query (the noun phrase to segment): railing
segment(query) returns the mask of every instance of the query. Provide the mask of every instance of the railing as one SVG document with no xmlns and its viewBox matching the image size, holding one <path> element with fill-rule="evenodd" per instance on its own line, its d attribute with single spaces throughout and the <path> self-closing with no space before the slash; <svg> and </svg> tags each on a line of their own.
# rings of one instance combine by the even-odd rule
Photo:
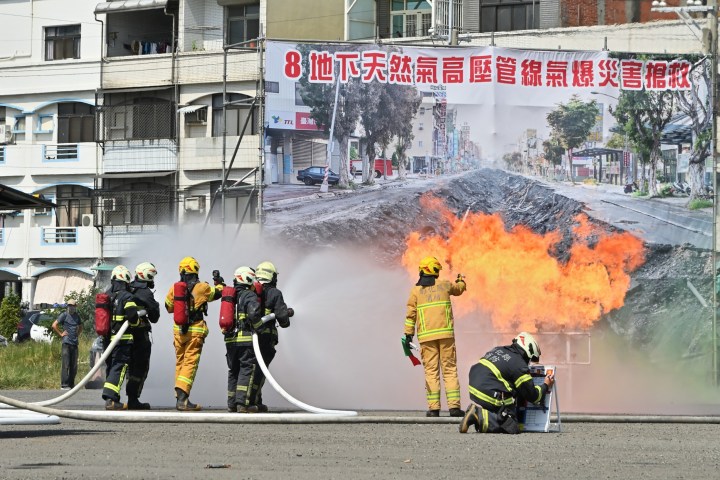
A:
<svg viewBox="0 0 720 480">
<path fill-rule="evenodd" d="M 57 161 L 78 160 L 78 144 L 58 144 L 56 145 L 43 145 L 43 161 Z"/>
<path fill-rule="evenodd" d="M 78 243 L 78 229 L 75 227 L 43 227 L 41 235 L 41 242 L 43 245 L 54 244 L 73 245 Z"/>
<path fill-rule="evenodd" d="M 5 146 L 0 146 L 0 164 L 4 164 L 5 162 Z"/>
<path fill-rule="evenodd" d="M 5 230 L 4 228 L 0 228 L 0 245 L 4 245 L 5 243 Z"/>
</svg>

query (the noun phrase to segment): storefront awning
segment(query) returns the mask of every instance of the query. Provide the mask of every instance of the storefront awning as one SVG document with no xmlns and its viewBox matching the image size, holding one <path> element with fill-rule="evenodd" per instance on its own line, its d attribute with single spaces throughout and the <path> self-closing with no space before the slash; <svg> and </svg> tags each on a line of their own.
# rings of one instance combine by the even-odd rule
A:
<svg viewBox="0 0 720 480">
<path fill-rule="evenodd" d="M 87 290 L 93 286 L 93 279 L 88 275 L 79 271 L 68 269 L 56 269 L 41 274 L 38 278 L 33 299 L 33 304 L 38 305 L 43 303 L 50 304 L 64 304 L 65 296 L 73 292 L 79 292 L 83 290 Z"/>
<path fill-rule="evenodd" d="M 201 109 L 207 108 L 207 105 L 189 105 L 178 109 L 178 113 L 184 114 L 189 113 L 191 113 Z"/>
<path fill-rule="evenodd" d="M 167 4 L 169 0 L 114 0 L 116 1 L 111 1 L 99 3 L 95 8 L 94 14 L 102 14 L 122 12 L 146 10 L 164 8 Z"/>
<path fill-rule="evenodd" d="M 31 195 L 10 187 L 0 184 L 0 209 L 14 209 L 37 208 L 56 208 L 55 204 L 44 199 L 39 196 Z"/>
</svg>

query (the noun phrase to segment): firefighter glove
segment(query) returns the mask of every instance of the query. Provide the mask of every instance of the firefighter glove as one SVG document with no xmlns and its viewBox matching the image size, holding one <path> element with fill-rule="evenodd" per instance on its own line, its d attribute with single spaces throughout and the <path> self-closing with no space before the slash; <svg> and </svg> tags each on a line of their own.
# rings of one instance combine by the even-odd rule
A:
<svg viewBox="0 0 720 480">
<path fill-rule="evenodd" d="M 293 317 L 294 315 L 294 309 L 289 307 L 288 307 L 287 311 L 288 313 L 288 317 Z"/>
<path fill-rule="evenodd" d="M 408 345 L 412 342 L 413 338 L 413 335 L 410 335 L 406 334 L 405 337 L 406 342 Z"/>
<path fill-rule="evenodd" d="M 456 279 L 456 283 L 462 282 L 465 283 L 465 276 L 462 274 L 458 274 Z"/>
<path fill-rule="evenodd" d="M 554 384 L 554 374 L 550 374 L 546 376 L 544 380 L 544 384 L 547 385 L 547 390 L 550 392 Z"/>
<path fill-rule="evenodd" d="M 220 275 L 220 274 L 219 270 L 213 270 L 212 273 L 214 284 L 216 286 L 220 284 L 224 285 L 225 283 L 224 279 Z"/>
</svg>

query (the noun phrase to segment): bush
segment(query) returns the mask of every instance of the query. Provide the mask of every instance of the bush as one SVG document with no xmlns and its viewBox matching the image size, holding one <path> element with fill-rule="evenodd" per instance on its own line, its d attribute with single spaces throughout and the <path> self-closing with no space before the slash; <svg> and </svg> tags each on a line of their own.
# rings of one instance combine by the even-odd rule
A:
<svg viewBox="0 0 720 480">
<path fill-rule="evenodd" d="M 704 208 L 708 208 L 712 207 L 713 203 L 711 200 L 705 199 L 694 199 L 688 204 L 688 208 L 691 210 L 695 210 Z"/>
<path fill-rule="evenodd" d="M 658 190 L 660 198 L 661 197 L 672 197 L 673 195 L 673 188 L 671 184 L 661 184 Z"/>
<path fill-rule="evenodd" d="M 583 184 L 592 185 L 597 185 L 598 183 L 596 179 L 594 178 L 587 178 L 583 180 Z"/>
<path fill-rule="evenodd" d="M 639 190 L 632 193 L 632 195 L 636 197 L 644 197 L 648 195 L 648 193 L 647 191 L 643 191 Z"/>
<path fill-rule="evenodd" d="M 17 325 L 21 318 L 21 302 L 20 297 L 12 293 L 3 298 L 2 302 L 0 305 L 0 334 L 10 339 L 17 330 Z"/>
</svg>

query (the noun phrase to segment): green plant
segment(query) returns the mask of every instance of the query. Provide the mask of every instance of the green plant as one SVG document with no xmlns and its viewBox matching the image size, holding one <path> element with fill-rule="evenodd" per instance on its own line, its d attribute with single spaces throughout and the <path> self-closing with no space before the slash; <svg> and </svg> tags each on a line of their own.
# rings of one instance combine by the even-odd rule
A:
<svg viewBox="0 0 720 480">
<path fill-rule="evenodd" d="M 662 197 L 669 197 L 673 196 L 673 190 L 672 185 L 668 183 L 663 183 L 665 184 L 661 184 L 660 188 L 658 190 L 659 196 Z"/>
<path fill-rule="evenodd" d="M 597 185 L 598 183 L 596 179 L 594 178 L 587 178 L 583 180 L 583 183 L 589 185 Z"/>
<path fill-rule="evenodd" d="M 646 197 L 648 194 L 648 192 L 646 191 L 639 190 L 632 193 L 632 195 L 636 197 Z"/>
<path fill-rule="evenodd" d="M 691 210 L 695 210 L 704 208 L 708 208 L 712 207 L 713 203 L 711 200 L 705 199 L 697 199 L 697 198 L 689 202 L 688 207 Z"/>
<path fill-rule="evenodd" d="M 21 312 L 21 301 L 19 296 L 11 293 L 4 297 L 0 306 L 0 334 L 7 338 L 11 338 L 13 333 L 15 333 L 17 329 L 17 325 L 20 320 Z"/>
<path fill-rule="evenodd" d="M 11 389 L 51 389 L 59 387 L 61 362 L 61 342 L 56 339 L 51 343 L 28 341 L 19 344 L 11 343 L 5 348 L 0 349 L 0 390 Z M 84 377 L 89 370 L 89 354 L 94 338 L 82 337 L 78 349 L 79 354 L 77 379 Z"/>
</svg>

